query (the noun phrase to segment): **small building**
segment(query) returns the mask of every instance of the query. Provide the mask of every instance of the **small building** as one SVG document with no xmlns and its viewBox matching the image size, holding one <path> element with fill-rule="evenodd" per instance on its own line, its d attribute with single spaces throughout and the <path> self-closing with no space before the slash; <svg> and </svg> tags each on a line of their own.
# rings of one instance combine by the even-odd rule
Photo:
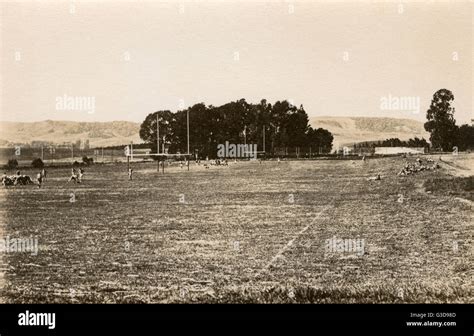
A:
<svg viewBox="0 0 474 336">
<path fill-rule="evenodd" d="M 151 152 L 151 148 L 134 148 L 134 154 L 147 155 L 149 155 Z"/>
<path fill-rule="evenodd" d="M 31 141 L 31 147 L 35 148 L 46 147 L 50 146 L 54 143 L 47 141 L 46 141 L 35 140 Z"/>
<path fill-rule="evenodd" d="M 423 147 L 375 147 L 375 155 L 386 155 L 407 154 L 424 154 L 425 152 L 425 148 Z"/>
</svg>

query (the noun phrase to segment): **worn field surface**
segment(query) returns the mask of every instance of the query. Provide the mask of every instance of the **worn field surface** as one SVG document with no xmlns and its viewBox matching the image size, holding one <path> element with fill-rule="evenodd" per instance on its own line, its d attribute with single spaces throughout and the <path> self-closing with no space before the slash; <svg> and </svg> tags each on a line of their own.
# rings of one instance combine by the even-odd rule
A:
<svg viewBox="0 0 474 336">
<path fill-rule="evenodd" d="M 421 172 L 414 176 L 400 177 L 396 175 L 405 161 L 401 158 L 387 158 L 362 161 L 345 161 L 238 162 L 226 167 L 203 168 L 192 165 L 189 172 L 178 167 L 167 168 L 164 175 L 158 174 L 153 164 L 134 164 L 134 181 L 127 181 L 126 165 L 97 165 L 86 168 L 84 184 L 66 184 L 70 169 L 52 169 L 42 189 L 32 186 L 3 188 L 0 192 L 1 215 L 0 234 L 11 238 L 37 236 L 39 243 L 38 256 L 27 253 L 0 253 L 0 300 L 17 303 L 76 302 L 327 302 L 335 303 L 362 302 L 473 302 L 473 262 L 472 257 L 473 229 L 471 203 L 449 194 L 427 191 L 423 184 L 429 179 L 445 179 L 455 166 L 472 167 L 473 155 L 444 156 L 441 170 Z M 344 239 L 363 239 L 365 253 L 327 252 L 326 241 L 333 237 Z M 367 177 L 382 174 L 382 181 L 367 181 Z M 34 171 L 24 171 L 33 176 Z"/>
</svg>

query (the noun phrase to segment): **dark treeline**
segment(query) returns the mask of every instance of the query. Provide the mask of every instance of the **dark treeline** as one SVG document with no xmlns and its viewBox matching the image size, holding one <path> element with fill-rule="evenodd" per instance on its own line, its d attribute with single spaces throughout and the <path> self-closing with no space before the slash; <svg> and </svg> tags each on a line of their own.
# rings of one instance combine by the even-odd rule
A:
<svg viewBox="0 0 474 336">
<path fill-rule="evenodd" d="M 456 144 L 458 145 L 458 149 L 461 151 L 470 150 L 474 149 L 474 126 L 468 125 L 469 124 L 464 124 L 456 128 Z"/>
<path fill-rule="evenodd" d="M 405 141 L 398 138 L 389 138 L 384 140 L 380 140 L 366 141 L 353 144 L 352 149 L 353 153 L 368 154 L 374 154 L 376 147 L 410 147 L 425 148 L 425 150 L 429 150 L 430 146 L 429 142 L 423 138 L 415 137 Z"/>
<path fill-rule="evenodd" d="M 382 140 L 381 146 L 386 147 L 418 147 L 429 148 L 430 144 L 423 138 L 414 137 L 416 138 L 411 138 L 407 141 L 403 141 L 397 138 L 390 138 L 383 141 Z"/>
<path fill-rule="evenodd" d="M 227 141 L 233 144 L 257 144 L 259 151 L 263 151 L 265 146 L 265 152 L 274 155 L 279 148 L 313 148 L 313 152 L 330 153 L 332 146 L 333 137 L 330 132 L 322 128 L 314 129 L 308 124 L 308 116 L 302 105 L 298 107 L 294 106 L 285 100 L 271 104 L 264 100 L 257 104 L 251 104 L 242 99 L 216 107 L 211 105 L 207 106 L 203 103 L 196 104 L 186 109 L 175 112 L 167 110 L 150 113 L 142 123 L 140 129 L 140 137 L 151 146 L 152 151 L 156 153 L 157 141 L 157 113 L 159 118 L 160 152 L 163 152 L 163 145 L 169 153 L 187 153 L 187 118 L 189 114 L 190 153 L 197 153 L 201 157 L 209 156 L 211 158 L 216 157 L 218 144 L 223 144 Z"/>
<path fill-rule="evenodd" d="M 420 147 L 429 148 L 430 144 L 423 138 L 414 137 L 406 141 L 401 140 L 398 138 L 391 138 L 384 140 L 360 143 L 355 145 L 355 148 L 376 147 Z"/>
</svg>

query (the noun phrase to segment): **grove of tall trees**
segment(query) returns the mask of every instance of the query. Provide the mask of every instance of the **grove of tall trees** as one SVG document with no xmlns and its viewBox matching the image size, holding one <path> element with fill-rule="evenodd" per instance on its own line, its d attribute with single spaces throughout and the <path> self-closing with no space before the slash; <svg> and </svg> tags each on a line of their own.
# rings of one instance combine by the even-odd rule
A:
<svg viewBox="0 0 474 336">
<path fill-rule="evenodd" d="M 234 144 L 257 144 L 259 151 L 273 154 L 283 148 L 312 148 L 314 153 L 330 153 L 332 146 L 333 137 L 330 132 L 322 128 L 314 129 L 308 124 L 308 116 L 302 105 L 298 107 L 294 106 L 285 100 L 270 104 L 265 99 L 256 104 L 248 103 L 242 99 L 219 106 L 207 106 L 203 103 L 199 103 L 180 111 L 174 112 L 167 110 L 150 113 L 142 123 L 140 129 L 140 138 L 149 144 L 153 152 L 156 152 L 157 142 L 157 114 L 159 122 L 160 153 L 163 147 L 170 153 L 187 153 L 187 120 L 189 116 L 189 129 L 190 153 L 197 153 L 201 157 L 216 157 L 218 144 L 222 144 L 227 141 Z"/>
</svg>

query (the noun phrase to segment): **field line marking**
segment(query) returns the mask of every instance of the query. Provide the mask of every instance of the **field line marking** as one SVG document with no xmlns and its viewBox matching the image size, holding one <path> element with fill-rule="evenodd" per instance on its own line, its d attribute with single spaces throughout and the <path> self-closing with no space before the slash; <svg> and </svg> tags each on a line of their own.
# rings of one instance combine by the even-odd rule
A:
<svg viewBox="0 0 474 336">
<path fill-rule="evenodd" d="M 284 246 L 280 249 L 277 253 L 260 271 L 256 273 L 255 277 L 257 277 L 261 274 L 269 269 L 277 259 L 281 258 L 283 255 L 293 244 L 301 235 L 305 233 L 322 214 L 331 207 L 333 207 L 334 202 L 339 198 L 336 195 L 313 219 L 311 222 L 302 229 Z M 342 193 L 350 182 L 350 180 L 342 189 L 340 193 Z"/>
</svg>

